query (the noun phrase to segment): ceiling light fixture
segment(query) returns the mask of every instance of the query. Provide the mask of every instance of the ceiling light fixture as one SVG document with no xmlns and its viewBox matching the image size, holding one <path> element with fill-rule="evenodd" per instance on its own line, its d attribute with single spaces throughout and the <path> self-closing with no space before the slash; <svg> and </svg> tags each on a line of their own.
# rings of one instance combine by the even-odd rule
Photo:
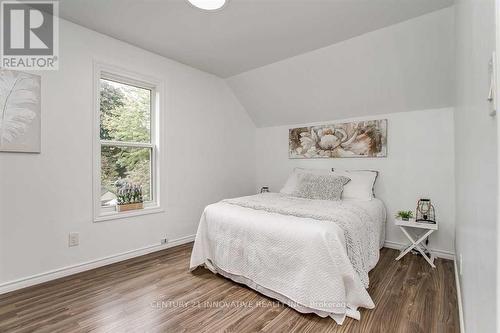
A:
<svg viewBox="0 0 500 333">
<path fill-rule="evenodd" d="M 222 9 L 226 4 L 228 0 L 188 0 L 189 3 L 194 6 L 200 9 L 211 11 Z"/>
</svg>

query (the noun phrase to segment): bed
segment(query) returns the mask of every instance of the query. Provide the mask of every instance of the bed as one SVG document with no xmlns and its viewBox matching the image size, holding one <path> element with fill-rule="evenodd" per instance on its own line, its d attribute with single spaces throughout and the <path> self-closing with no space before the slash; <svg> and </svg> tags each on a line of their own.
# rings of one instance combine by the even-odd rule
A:
<svg viewBox="0 0 500 333">
<path fill-rule="evenodd" d="M 232 280 L 245 285 L 267 296 L 277 300 L 303 313 L 314 313 L 322 317 L 331 317 L 341 325 L 347 316 L 360 320 L 359 308 L 373 308 L 374 304 L 366 289 L 369 285 L 368 273 L 378 262 L 380 249 L 384 244 L 386 212 L 383 202 L 374 198 L 370 200 L 345 199 L 336 201 L 303 198 L 284 193 L 264 193 L 256 195 L 224 200 L 206 207 L 201 217 L 191 257 L 190 269 L 201 266 Z"/>
</svg>

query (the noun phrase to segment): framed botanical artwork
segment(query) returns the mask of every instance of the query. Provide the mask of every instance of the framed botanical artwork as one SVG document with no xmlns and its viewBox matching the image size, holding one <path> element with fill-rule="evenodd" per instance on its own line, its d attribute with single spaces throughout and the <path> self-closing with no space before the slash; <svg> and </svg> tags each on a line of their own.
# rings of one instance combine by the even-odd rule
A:
<svg viewBox="0 0 500 333">
<path fill-rule="evenodd" d="M 40 76 L 17 71 L 5 70 L 0 70 L 0 152 L 18 152 L 39 153 L 41 148 L 41 78 Z"/>
<path fill-rule="evenodd" d="M 344 123 L 340 123 L 294 128 L 289 130 L 289 158 L 301 159 L 314 158 L 335 158 L 358 157 L 387 157 L 387 119 L 376 120 L 360 121 Z"/>
</svg>

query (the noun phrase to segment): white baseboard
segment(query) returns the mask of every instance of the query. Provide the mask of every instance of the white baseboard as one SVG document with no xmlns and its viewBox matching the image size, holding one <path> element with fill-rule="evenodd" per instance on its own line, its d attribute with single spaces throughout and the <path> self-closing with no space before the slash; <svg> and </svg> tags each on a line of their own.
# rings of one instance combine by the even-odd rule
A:
<svg viewBox="0 0 500 333">
<path fill-rule="evenodd" d="M 452 252 L 443 250 L 435 249 L 431 247 L 430 249 L 434 254 L 437 257 L 450 260 L 455 260 L 455 254 Z M 406 244 L 385 240 L 384 247 L 400 250 L 402 247 L 408 245 Z"/>
<path fill-rule="evenodd" d="M 456 259 L 455 258 L 454 263 L 455 279 L 456 283 L 456 287 L 458 306 L 459 317 L 460 329 L 460 333 L 465 333 L 464 319 L 463 312 L 462 300 L 460 283 L 459 278 L 459 274 L 458 267 Z"/>
<path fill-rule="evenodd" d="M 38 284 L 78 273 L 129 259 L 176 246 L 194 241 L 196 235 L 192 235 L 169 241 L 167 244 L 156 244 L 125 252 L 82 263 L 61 268 L 41 273 L 7 282 L 0 284 L 0 295 L 9 292 Z"/>
</svg>

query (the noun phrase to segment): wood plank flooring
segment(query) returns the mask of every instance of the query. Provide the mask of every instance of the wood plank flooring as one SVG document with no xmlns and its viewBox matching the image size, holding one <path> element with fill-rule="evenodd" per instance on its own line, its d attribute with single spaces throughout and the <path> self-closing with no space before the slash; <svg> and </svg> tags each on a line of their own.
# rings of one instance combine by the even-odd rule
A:
<svg viewBox="0 0 500 333">
<path fill-rule="evenodd" d="M 459 332 L 457 302 L 452 261 L 437 259 L 437 269 L 432 269 L 422 258 L 410 254 L 396 262 L 397 251 L 383 248 L 381 252 L 381 258 L 376 268 L 370 272 L 370 293 L 376 305 L 374 310 L 361 310 L 361 321 L 347 319 L 341 327 L 331 319 L 301 314 L 245 287 L 200 268 L 192 273 L 188 271 L 188 267 L 192 244 L 187 244 L 53 281 L 0 296 L 0 332 L 222 332 L 381 332 L 385 333 L 396 332 Z"/>
</svg>

